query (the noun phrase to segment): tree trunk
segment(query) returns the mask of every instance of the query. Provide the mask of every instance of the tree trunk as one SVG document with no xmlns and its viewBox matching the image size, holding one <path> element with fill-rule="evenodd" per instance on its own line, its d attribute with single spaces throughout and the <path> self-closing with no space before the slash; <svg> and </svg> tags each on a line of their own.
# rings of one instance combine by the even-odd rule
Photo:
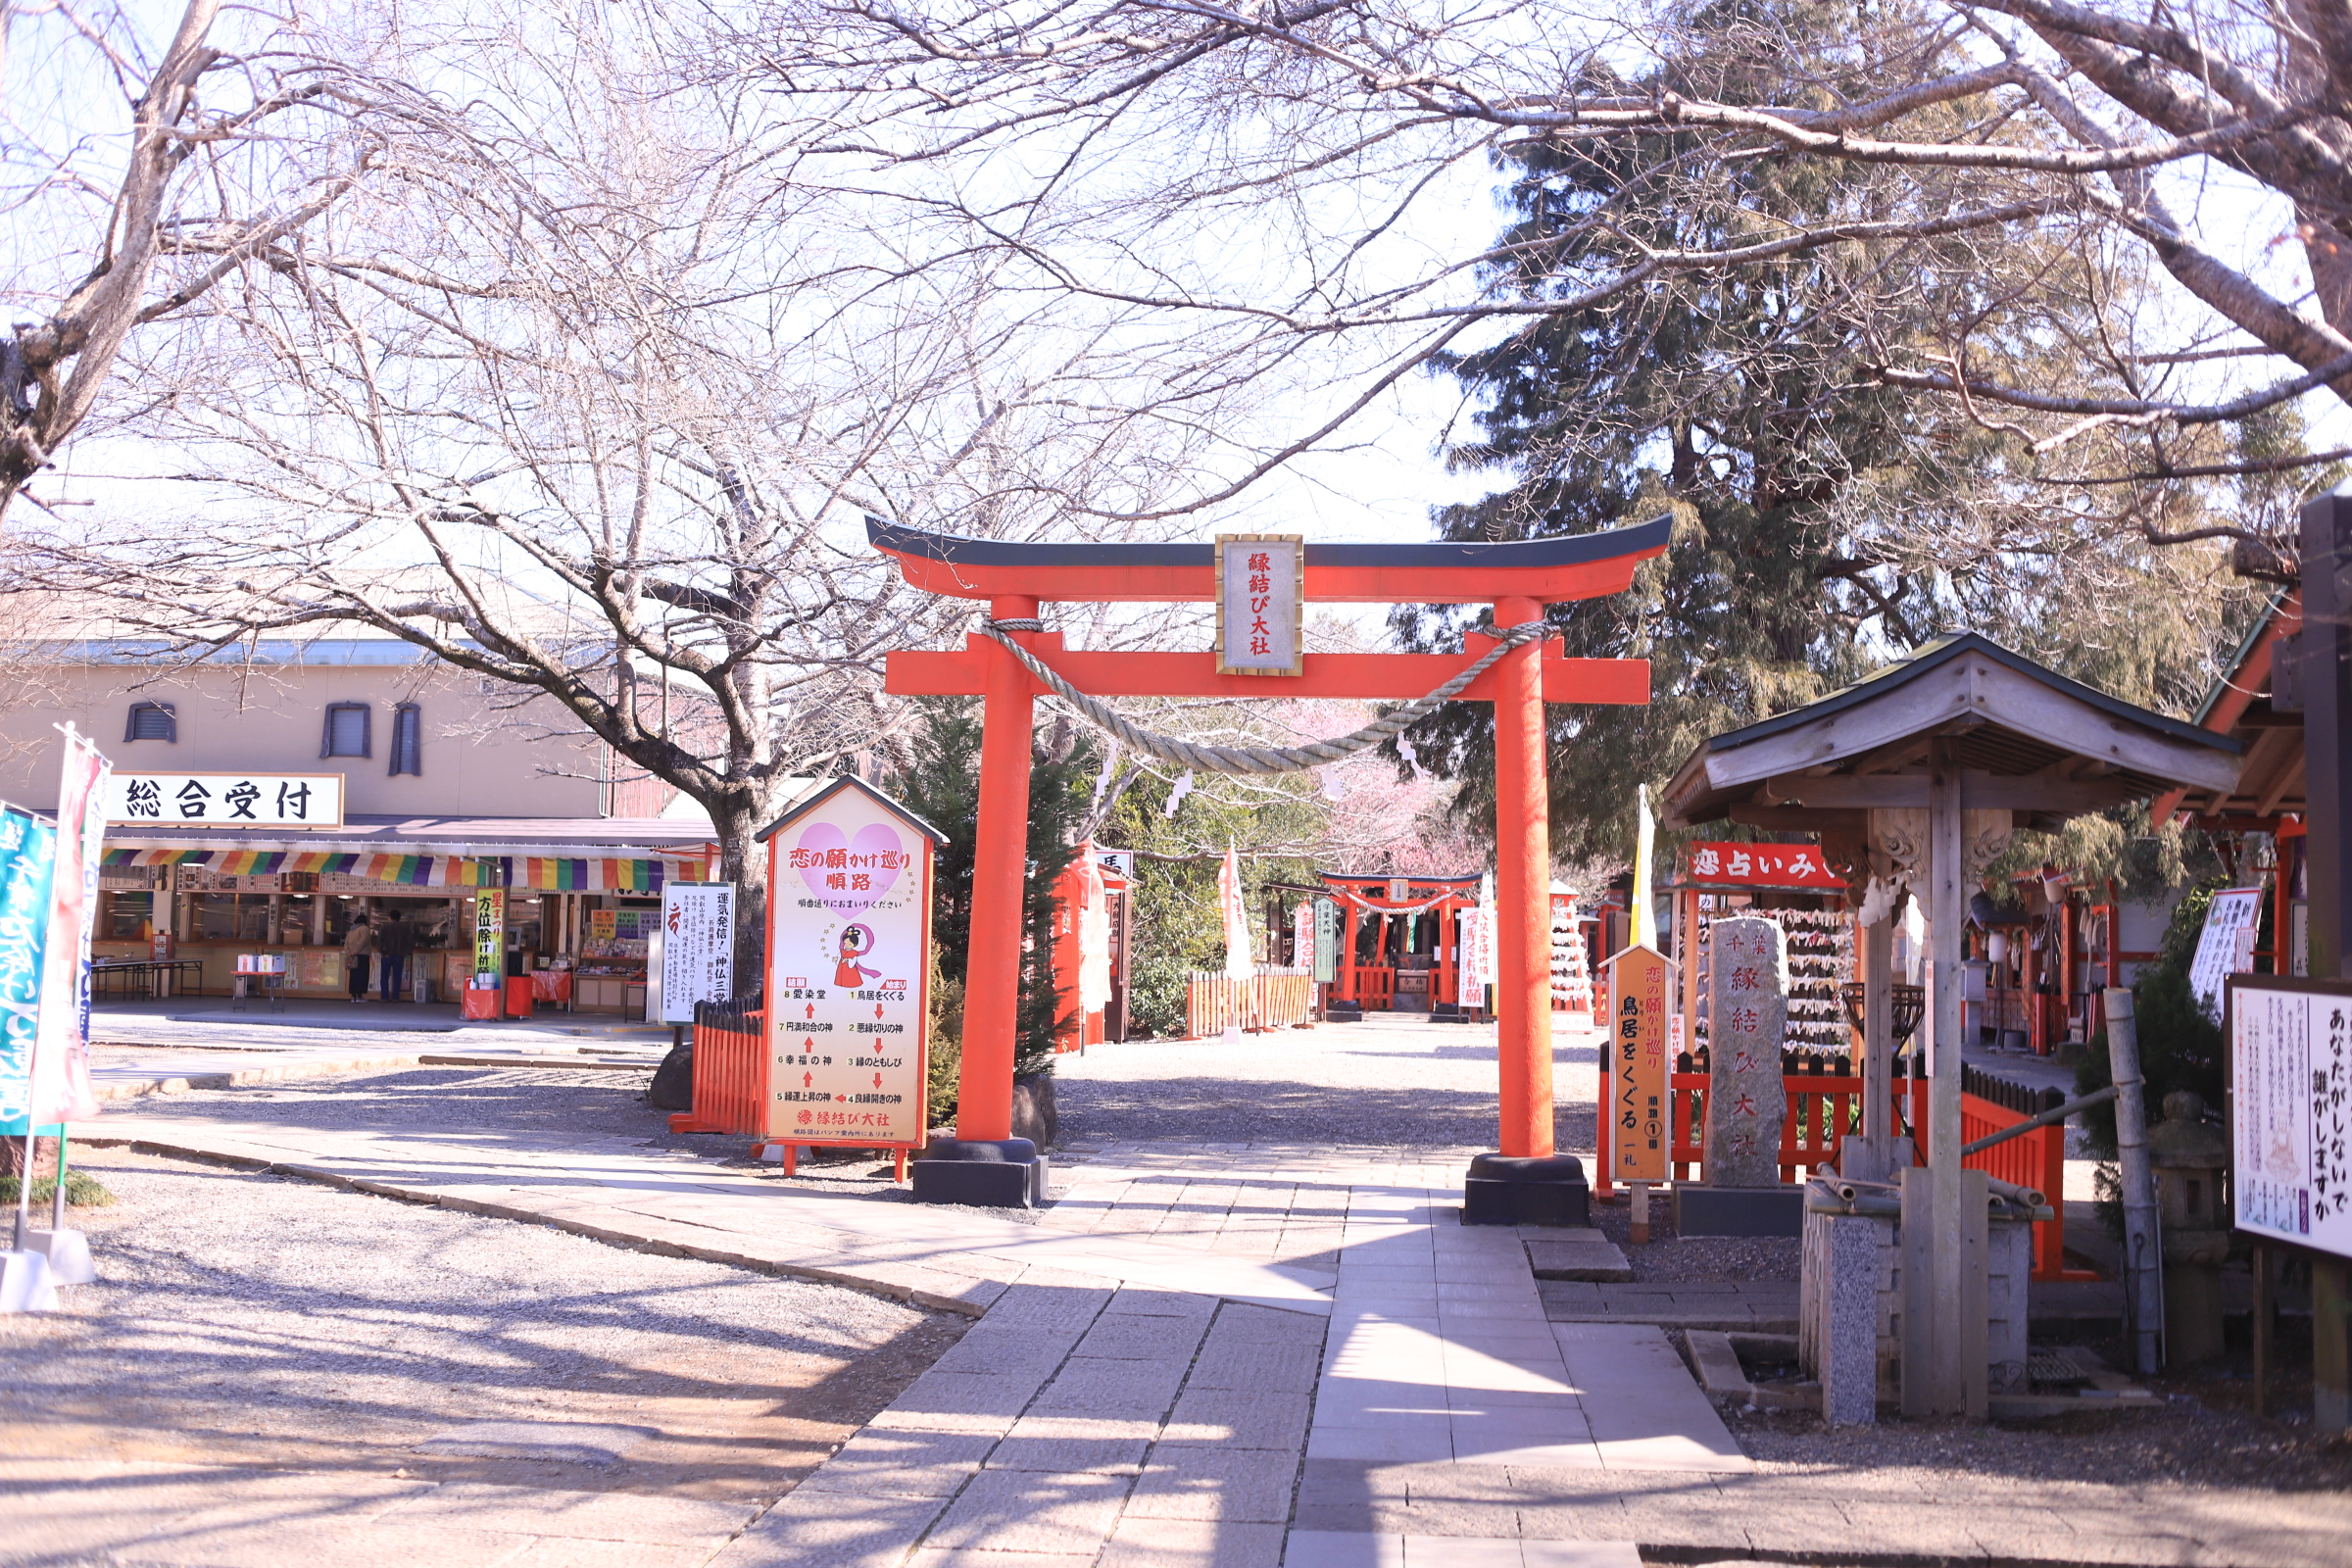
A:
<svg viewBox="0 0 2352 1568">
<path fill-rule="evenodd" d="M 21 1176 L 24 1172 L 25 1140 L 20 1136 L 0 1136 L 0 1176 Z M 34 1160 L 34 1181 L 54 1179 L 58 1168 L 58 1139 L 43 1137 L 35 1140 Z"/>
<path fill-rule="evenodd" d="M 721 850 L 721 879 L 737 887 L 733 996 L 740 998 L 765 993 L 765 978 L 762 972 L 767 922 L 767 845 L 756 842 L 754 836 L 765 823 L 752 807 L 722 802 L 709 805 Z"/>
</svg>

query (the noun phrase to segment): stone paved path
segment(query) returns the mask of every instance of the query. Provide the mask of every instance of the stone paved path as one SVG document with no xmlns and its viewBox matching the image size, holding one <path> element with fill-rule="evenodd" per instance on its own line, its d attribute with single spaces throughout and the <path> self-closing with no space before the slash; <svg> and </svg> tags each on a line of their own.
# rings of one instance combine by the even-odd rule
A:
<svg viewBox="0 0 2352 1568">
<path fill-rule="evenodd" d="M 2252 1494 L 2173 1485 L 2104 1486 L 1945 1472 L 1761 1470 L 1741 1455 L 1655 1326 L 1547 1321 L 1518 1236 L 1458 1226 L 1455 1152 L 1235 1146 L 1103 1147 L 1067 1171 L 1069 1196 L 1033 1225 L 981 1213 L 826 1195 L 617 1141 L 488 1136 L 478 1130 L 368 1135 L 193 1118 L 118 1118 L 109 1135 L 583 1231 L 618 1242 L 846 1281 L 979 1316 L 964 1342 L 801 1487 L 716 1546 L 708 1531 L 640 1557 L 542 1531 L 490 1495 L 431 1527 L 472 1531 L 463 1551 L 417 1550 L 396 1532 L 423 1528 L 389 1495 L 301 1503 L 304 1568 L 331 1568 L 369 1541 L 372 1565 L 411 1562 L 709 1562 L 726 1568 L 1628 1568 L 1636 1560 L 1725 1560 L 2297 1565 L 2352 1563 L 2352 1500 L 2333 1494 Z M 276 1561 L 277 1557 L 157 1554 L 156 1562 Z"/>
<path fill-rule="evenodd" d="M 735 1568 L 1622 1568 L 1647 1560 L 2352 1565 L 2352 1501 L 2334 1494 L 2259 1494 L 2167 1484 L 2106 1487 L 1947 1471 L 1759 1468 L 1742 1455 L 1654 1324 L 1556 1320 L 1562 1283 L 1535 1281 L 1518 1235 L 1459 1227 L 1454 1211 L 1469 1149 L 1290 1142 L 1102 1143 L 1056 1169 L 1059 1202 L 1031 1220 L 816 1191 L 621 1139 L 517 1133 L 476 1126 L 353 1132 L 233 1120 L 230 1105 L 211 1114 L 111 1115 L 91 1133 L 779 1273 L 835 1280 L 978 1318 L 965 1340 L 800 1488 L 756 1517 L 562 1526 L 489 1494 L 462 1505 L 372 1482 L 337 1498 L 313 1477 L 222 1503 L 222 1516 L 141 1560 L 197 1563 L 710 1563 Z M 135 1478 L 117 1477 L 79 1499 L 91 1507 L 135 1496 Z M 263 1546 L 270 1518 L 287 1521 L 286 1552 Z"/>
</svg>

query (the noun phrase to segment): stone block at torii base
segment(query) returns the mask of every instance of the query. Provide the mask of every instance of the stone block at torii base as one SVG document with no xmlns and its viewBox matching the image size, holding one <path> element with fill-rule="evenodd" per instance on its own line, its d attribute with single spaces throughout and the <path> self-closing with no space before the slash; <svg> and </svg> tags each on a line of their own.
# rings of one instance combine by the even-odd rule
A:
<svg viewBox="0 0 2352 1568">
<path fill-rule="evenodd" d="M 1710 930 L 1709 1083 L 1705 1118 L 1704 1180 L 1712 1188 L 1767 1188 L 1781 1185 L 1779 1154 L 1787 1105 L 1781 1055 L 1788 1008 L 1788 971 L 1785 934 L 1776 922 L 1752 915 L 1715 920 Z"/>
</svg>

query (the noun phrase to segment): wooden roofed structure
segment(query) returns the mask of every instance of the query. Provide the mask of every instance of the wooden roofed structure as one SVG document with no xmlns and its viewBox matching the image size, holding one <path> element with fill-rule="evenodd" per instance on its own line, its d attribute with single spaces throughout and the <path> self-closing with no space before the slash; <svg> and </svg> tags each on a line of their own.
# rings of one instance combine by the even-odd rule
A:
<svg viewBox="0 0 2352 1568">
<path fill-rule="evenodd" d="M 1973 886 L 2020 826 L 2053 829 L 2071 817 L 2184 789 L 2227 794 L 2237 790 L 2243 747 L 2234 737 L 2139 708 L 2072 680 L 1976 634 L 1937 640 L 1855 684 L 1788 712 L 1709 738 L 1694 749 L 1664 789 L 1662 820 L 1675 828 L 1727 819 L 1762 828 L 1819 831 L 1828 858 L 1849 865 L 1852 883 L 1888 896 L 1899 887 L 1922 899 L 1930 925 L 1927 1027 L 1929 1182 L 1902 1181 L 1904 1230 L 1928 1235 L 1928 1267 L 1914 1285 L 1919 1322 L 1906 1320 L 1901 1400 L 1906 1414 L 1985 1414 L 1984 1275 L 1970 1272 L 1969 1210 L 1984 1224 L 1982 1174 L 1961 1167 L 1961 937 Z M 1839 1171 L 1848 1180 L 1885 1181 L 1910 1158 L 1890 1148 L 1891 928 L 1897 897 L 1864 898 L 1873 921 L 1864 927 L 1865 1136 L 1844 1143 L 1858 1162 Z"/>
<path fill-rule="evenodd" d="M 1941 638 L 1847 688 L 1787 713 L 1712 737 L 1693 752 L 1663 791 L 1664 819 L 1671 827 L 1726 819 L 1753 826 L 1851 834 L 1862 832 L 1869 809 L 1926 808 L 1931 742 L 1943 738 L 1970 808 L 2015 812 L 2014 826 L 2050 830 L 2075 815 L 2189 787 L 2211 792 L 2236 789 L 2242 744 L 2234 738 L 2122 702 L 1972 633 Z"/>
</svg>

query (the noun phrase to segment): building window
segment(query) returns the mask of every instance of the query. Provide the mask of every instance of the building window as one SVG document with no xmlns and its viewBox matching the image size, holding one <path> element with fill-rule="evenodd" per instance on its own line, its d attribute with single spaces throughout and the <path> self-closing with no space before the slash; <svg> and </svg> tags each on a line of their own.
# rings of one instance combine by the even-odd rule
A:
<svg viewBox="0 0 2352 1568">
<path fill-rule="evenodd" d="M 132 705 L 129 710 L 124 738 L 126 742 L 157 740 L 172 743 L 176 741 L 175 711 L 172 704 L 145 700 Z"/>
<path fill-rule="evenodd" d="M 421 775 L 421 719 L 418 704 L 399 704 L 395 710 L 394 728 L 390 750 L 390 775 Z"/>
<path fill-rule="evenodd" d="M 370 710 L 367 704 L 332 704 L 326 709 L 321 758 L 368 758 L 371 756 Z"/>
</svg>

